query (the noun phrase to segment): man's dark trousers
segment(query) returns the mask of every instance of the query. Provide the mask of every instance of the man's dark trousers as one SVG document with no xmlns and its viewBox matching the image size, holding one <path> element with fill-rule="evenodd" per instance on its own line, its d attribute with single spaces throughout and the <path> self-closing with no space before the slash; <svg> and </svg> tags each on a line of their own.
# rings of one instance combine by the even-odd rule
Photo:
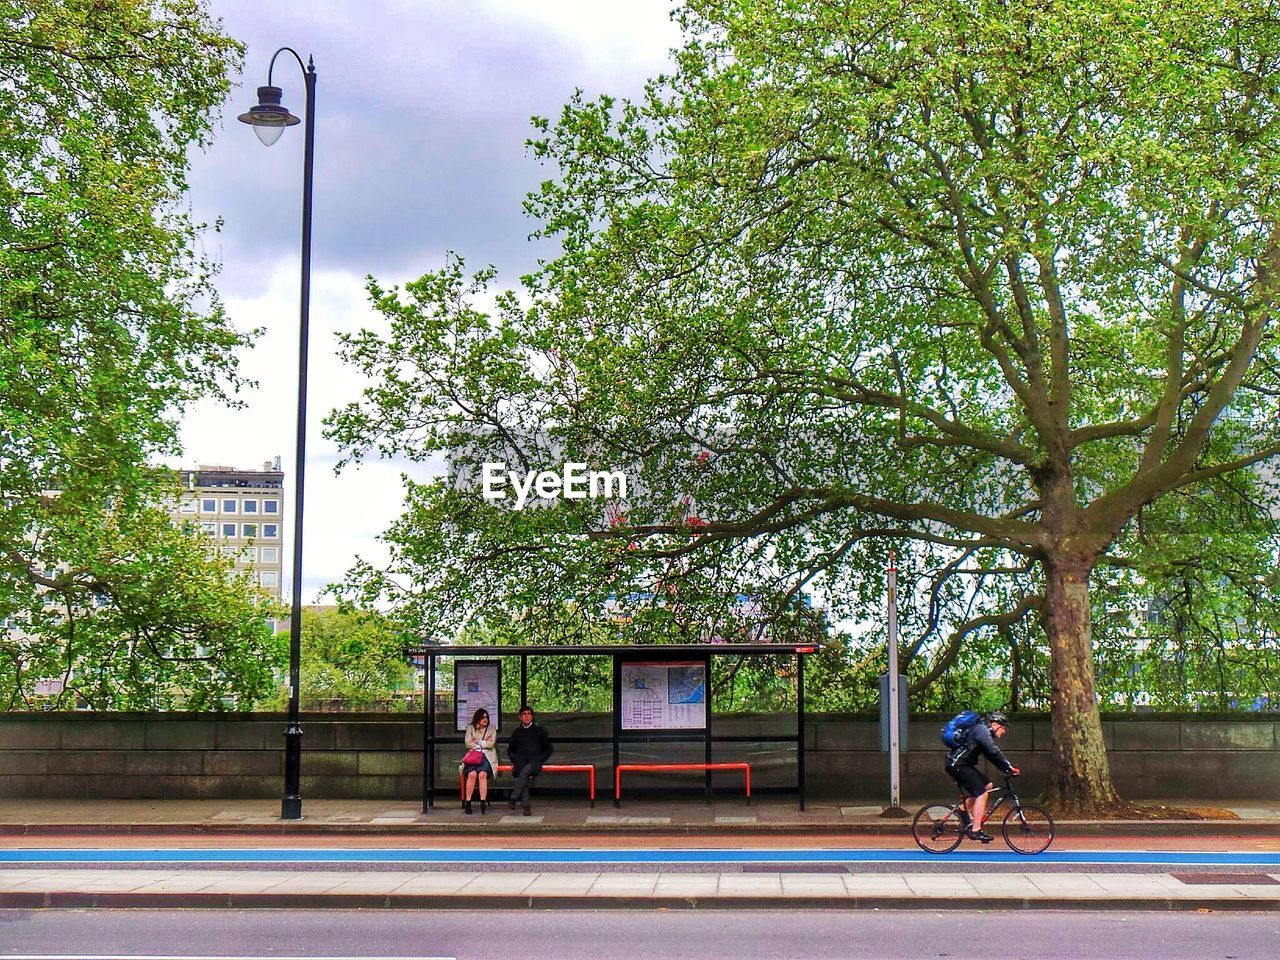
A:
<svg viewBox="0 0 1280 960">
<path fill-rule="evenodd" d="M 524 806 L 530 806 L 530 781 L 541 772 L 541 764 L 525 763 L 520 769 L 519 773 L 515 775 L 510 797 L 512 801 Z"/>
</svg>

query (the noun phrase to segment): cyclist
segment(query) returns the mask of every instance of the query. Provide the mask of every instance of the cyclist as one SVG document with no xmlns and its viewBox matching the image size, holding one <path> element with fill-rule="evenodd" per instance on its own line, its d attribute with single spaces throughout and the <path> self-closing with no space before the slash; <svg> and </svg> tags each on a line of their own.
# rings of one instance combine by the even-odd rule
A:
<svg viewBox="0 0 1280 960">
<path fill-rule="evenodd" d="M 945 769 L 967 795 L 965 808 L 970 818 L 968 836 L 985 844 L 991 842 L 993 838 L 982 830 L 984 823 L 989 792 L 994 786 L 976 765 L 984 755 L 1006 774 L 1016 777 L 1020 769 L 1012 765 L 995 744 L 995 740 L 1003 736 L 1008 727 L 1007 717 L 1002 711 L 995 711 L 984 715 L 960 733 L 957 746 L 948 753 L 945 763 Z"/>
</svg>

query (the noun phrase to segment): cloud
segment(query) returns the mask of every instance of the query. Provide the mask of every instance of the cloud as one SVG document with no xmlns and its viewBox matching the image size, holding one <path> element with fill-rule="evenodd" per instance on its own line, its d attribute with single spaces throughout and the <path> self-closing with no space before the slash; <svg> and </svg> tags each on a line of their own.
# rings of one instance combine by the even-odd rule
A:
<svg viewBox="0 0 1280 960">
<path fill-rule="evenodd" d="M 524 154 L 531 115 L 555 115 L 574 89 L 637 96 L 646 77 L 664 68 L 667 50 L 679 39 L 662 3 L 594 4 L 571 2 L 414 3 L 388 0 L 361 3 L 250 3 L 216 0 L 212 8 L 248 46 L 243 84 L 223 108 L 223 130 L 209 152 L 195 159 L 193 194 L 197 216 L 226 219 L 219 248 L 228 270 L 254 277 L 256 263 L 297 247 L 303 139 L 300 127 L 292 129 L 267 151 L 234 118 L 254 103 L 256 86 L 265 82 L 270 53 L 286 41 L 317 64 L 314 259 L 317 266 L 384 275 L 413 273 L 449 248 L 500 265 L 514 277 L 532 266 L 540 252 L 525 240 L 533 225 L 522 215 L 521 200 L 548 172 Z M 300 116 L 305 102 L 298 64 L 284 53 L 277 62 L 273 81 L 284 89 L 284 103 Z"/>
<path fill-rule="evenodd" d="M 224 226 L 204 237 L 205 250 L 223 265 L 218 283 L 233 321 L 242 328 L 262 327 L 266 332 L 243 361 L 246 374 L 260 382 L 238 411 L 203 402 L 183 417 L 184 464 L 218 463 L 251 468 L 280 454 L 291 505 L 294 475 L 302 128 L 293 128 L 267 150 L 234 118 L 254 103 L 272 52 L 284 43 L 315 59 L 318 73 L 303 596 L 310 602 L 324 585 L 339 579 L 357 554 L 377 564 L 386 554 L 375 538 L 402 509 L 401 472 L 426 480 L 428 468 L 402 462 L 370 463 L 333 475 L 337 450 L 319 435 L 326 412 L 358 396 L 363 384 L 336 360 L 336 332 L 380 323 L 363 290 L 366 273 L 393 284 L 441 266 L 447 250 L 457 250 L 475 267 L 493 262 L 507 284 L 554 249 L 525 241 L 533 226 L 522 214 L 521 201 L 549 172 L 524 154 L 532 114 L 555 116 L 574 89 L 637 97 L 646 79 L 667 67 L 667 51 L 680 41 L 662 0 L 609 4 L 580 0 L 441 2 L 370 0 L 364 2 L 211 0 L 211 11 L 247 46 L 245 76 L 223 109 L 221 126 L 209 151 L 193 158 L 190 201 L 196 219 Z M 303 82 L 296 62 L 281 55 L 273 78 L 293 111 L 303 110 Z"/>
</svg>

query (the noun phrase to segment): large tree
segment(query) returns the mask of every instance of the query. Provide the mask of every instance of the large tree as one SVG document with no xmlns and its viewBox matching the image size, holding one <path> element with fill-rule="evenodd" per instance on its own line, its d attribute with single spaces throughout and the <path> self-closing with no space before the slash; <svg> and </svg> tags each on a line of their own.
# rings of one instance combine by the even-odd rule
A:
<svg viewBox="0 0 1280 960">
<path fill-rule="evenodd" d="M 953 633 L 1014 631 L 1034 619 L 1049 649 L 1054 744 L 1049 795 L 1063 808 L 1088 809 L 1115 803 L 1095 693 L 1089 581 L 1101 565 L 1134 563 L 1124 549 L 1143 510 L 1174 493 L 1201 497 L 1224 484 L 1267 485 L 1253 470 L 1279 452 L 1280 359 L 1273 320 L 1279 271 L 1280 10 L 1268 0 L 1005 2 L 990 0 L 694 1 L 677 13 L 688 35 L 673 68 L 637 104 L 575 97 L 531 145 L 557 172 L 527 205 L 563 250 L 489 317 L 479 313 L 457 264 L 399 291 L 373 290 L 391 334 L 352 337 L 348 357 L 384 382 L 332 420 L 332 431 L 358 458 L 373 449 L 419 456 L 451 448 L 460 462 L 571 452 L 587 460 L 634 469 L 644 488 L 621 513 L 578 502 L 543 511 L 500 511 L 457 483 L 410 487 L 410 510 L 389 536 L 396 549 L 389 571 L 356 570 L 352 588 L 393 597 L 435 622 L 480 603 L 528 604 L 542 597 L 619 595 L 648 577 L 690 599 L 746 589 L 785 610 L 803 584 L 825 582 L 836 613 L 871 614 L 872 571 L 891 540 L 934 554 L 936 569 L 968 577 Z"/>
<path fill-rule="evenodd" d="M 131 536 L 162 511 L 172 478 L 147 466 L 149 460 L 177 452 L 177 417 L 184 404 L 199 396 L 224 395 L 236 382 L 236 354 L 249 340 L 232 328 L 213 294 L 210 266 L 198 248 L 198 229 L 183 209 L 189 151 L 208 141 L 214 109 L 225 97 L 242 51 L 196 0 L 0 0 L 0 365 L 0 621 L 13 631 L 6 639 L 38 661 L 49 643 L 59 663 L 74 654 L 80 664 L 94 665 L 101 648 L 67 642 L 64 619 L 55 630 L 47 613 L 111 595 L 114 604 L 151 599 L 133 589 L 141 582 L 167 590 L 166 579 L 143 575 L 137 563 L 149 556 L 153 570 L 200 581 L 212 571 L 202 552 Z M 212 608 L 189 603 L 183 615 L 208 617 Z M 266 611 L 249 602 L 255 624 Z M 13 676 L 28 676 L 12 662 Z"/>
</svg>

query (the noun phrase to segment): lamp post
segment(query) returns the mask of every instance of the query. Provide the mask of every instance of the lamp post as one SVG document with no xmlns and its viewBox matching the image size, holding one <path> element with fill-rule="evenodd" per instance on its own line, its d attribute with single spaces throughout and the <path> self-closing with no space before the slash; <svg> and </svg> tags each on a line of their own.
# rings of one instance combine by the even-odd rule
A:
<svg viewBox="0 0 1280 960">
<path fill-rule="evenodd" d="M 306 92 L 304 136 L 305 140 L 301 252 L 301 278 L 295 480 L 292 597 L 290 624 L 288 720 L 284 735 L 285 749 L 284 792 L 281 817 L 286 820 L 302 818 L 302 802 L 300 791 L 301 730 L 299 717 L 301 613 L 306 408 L 310 282 L 312 199 L 314 149 L 314 100 L 316 73 L 312 57 L 305 66 L 298 52 L 283 46 L 271 58 L 268 73 L 268 84 L 258 88 L 258 104 L 237 118 L 250 126 L 265 146 L 274 145 L 286 127 L 296 125 L 301 121 L 281 105 L 282 89 L 271 84 L 275 59 L 284 51 L 294 56 L 303 72 Z"/>
</svg>

